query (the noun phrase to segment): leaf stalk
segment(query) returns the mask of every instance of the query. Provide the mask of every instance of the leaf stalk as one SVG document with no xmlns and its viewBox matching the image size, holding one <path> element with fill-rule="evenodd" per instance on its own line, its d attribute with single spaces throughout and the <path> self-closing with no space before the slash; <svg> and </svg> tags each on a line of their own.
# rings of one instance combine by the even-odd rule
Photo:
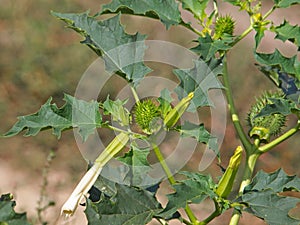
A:
<svg viewBox="0 0 300 225">
<path fill-rule="evenodd" d="M 298 120 L 297 125 L 293 128 L 292 128 L 280 136 L 269 143 L 262 146 L 257 149 L 262 153 L 268 152 L 268 151 L 282 142 L 289 138 L 293 135 L 299 131 L 300 127 L 300 120 Z"/>
<path fill-rule="evenodd" d="M 152 146 L 155 154 L 165 173 L 166 174 L 169 181 L 171 185 L 174 185 L 176 182 L 175 178 L 174 178 L 170 169 L 166 163 L 164 157 L 161 152 L 159 148 L 156 144 L 152 142 Z M 191 209 L 187 203 L 184 209 L 191 222 L 191 224 L 195 225 L 199 225 L 199 222 Z"/>
</svg>

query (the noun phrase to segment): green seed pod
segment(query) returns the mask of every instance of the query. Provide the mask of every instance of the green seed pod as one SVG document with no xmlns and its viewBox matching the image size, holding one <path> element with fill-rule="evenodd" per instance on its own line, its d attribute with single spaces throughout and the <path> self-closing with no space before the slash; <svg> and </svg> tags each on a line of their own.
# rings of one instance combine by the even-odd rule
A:
<svg viewBox="0 0 300 225">
<path fill-rule="evenodd" d="M 214 39 L 219 39 L 223 37 L 225 35 L 223 34 L 233 35 L 235 23 L 233 19 L 229 16 L 228 15 L 226 16 L 222 16 L 218 18 L 216 22 L 215 29 Z"/>
<path fill-rule="evenodd" d="M 261 141 L 265 142 L 269 142 L 271 136 L 276 135 L 278 135 L 281 131 L 282 127 L 286 126 L 285 125 L 286 120 L 286 116 L 279 113 L 277 113 L 270 115 L 258 117 L 257 116 L 266 105 L 273 103 L 268 99 L 271 98 L 283 98 L 284 94 L 280 91 L 278 92 L 272 93 L 268 92 L 264 93 L 260 98 L 256 99 L 256 103 L 252 106 L 249 113 L 248 114 L 248 124 L 250 127 L 249 136 L 254 138 L 258 137 Z"/>
<path fill-rule="evenodd" d="M 135 120 L 138 125 L 143 131 L 143 132 L 147 134 L 151 134 L 157 130 L 155 126 L 154 125 L 155 123 L 158 119 L 160 114 L 159 113 L 158 108 L 151 99 L 147 99 L 149 100 L 145 100 L 138 103 L 135 108 L 134 111 Z"/>
</svg>

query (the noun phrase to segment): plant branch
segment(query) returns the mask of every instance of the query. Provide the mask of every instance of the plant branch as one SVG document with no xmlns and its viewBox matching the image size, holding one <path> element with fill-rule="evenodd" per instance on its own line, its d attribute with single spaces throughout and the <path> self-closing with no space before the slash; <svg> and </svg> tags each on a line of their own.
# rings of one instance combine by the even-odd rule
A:
<svg viewBox="0 0 300 225">
<path fill-rule="evenodd" d="M 142 134 L 136 133 L 130 130 L 124 130 L 113 126 L 108 124 L 106 124 L 102 126 L 105 127 L 115 131 L 125 133 L 129 135 L 133 135 L 135 138 L 139 138 L 144 139 L 148 137 Z"/>
<path fill-rule="evenodd" d="M 221 211 L 217 201 L 214 198 L 215 211 L 205 219 L 198 224 L 201 225 L 205 225 L 207 224 L 215 218 L 221 214 Z"/>
<path fill-rule="evenodd" d="M 199 36 L 203 36 L 201 32 L 196 29 L 189 24 L 182 21 L 181 20 L 180 25 L 181 25 L 186 28 L 190 30 L 194 33 L 198 35 Z"/>
<path fill-rule="evenodd" d="M 250 25 L 242 34 L 237 37 L 231 45 L 233 46 L 235 45 L 249 34 L 253 29 L 252 25 Z"/>
<path fill-rule="evenodd" d="M 152 146 L 155 154 L 164 171 L 166 174 L 169 181 L 171 185 L 174 185 L 176 182 L 174 177 L 173 176 L 171 171 L 165 161 L 164 157 L 161 152 L 158 146 L 154 143 L 152 143 Z"/>
<path fill-rule="evenodd" d="M 299 131 L 300 127 L 300 120 L 298 120 L 297 125 L 293 128 L 289 130 L 285 133 L 269 143 L 262 146 L 257 149 L 262 153 L 264 153 L 268 151 L 279 144 L 287 139 Z"/>
<path fill-rule="evenodd" d="M 250 184 L 251 180 L 254 170 L 257 160 L 261 154 L 258 150 L 257 152 L 257 148 L 254 144 L 251 152 L 246 152 L 246 165 L 244 171 L 243 179 L 241 183 L 239 191 L 239 194 L 240 196 L 243 192 L 245 187 L 249 184 Z M 238 210 L 234 210 L 233 214 L 230 221 L 229 225 L 237 225 L 239 221 L 241 215 L 239 211 Z"/>
<path fill-rule="evenodd" d="M 232 120 L 236 131 L 247 153 L 248 152 L 253 148 L 245 133 L 240 122 L 239 117 L 236 111 L 233 98 L 230 84 L 228 74 L 228 70 L 227 65 L 226 54 L 223 61 L 224 66 L 223 73 L 223 79 L 225 88 L 225 92 L 231 117 Z"/>
<path fill-rule="evenodd" d="M 152 142 L 152 146 L 155 154 L 165 173 L 166 174 L 169 181 L 171 185 L 174 185 L 176 182 L 175 178 L 174 178 L 170 169 L 166 163 L 164 157 L 161 152 L 159 148 L 156 144 Z M 199 222 L 191 209 L 188 204 L 186 204 L 185 211 L 191 222 L 191 224 L 196 225 L 200 224 L 199 223 Z"/>
<path fill-rule="evenodd" d="M 233 46 L 243 39 L 244 38 L 254 29 L 252 25 L 252 22 L 251 24 L 242 34 L 238 36 L 232 44 L 232 46 Z M 271 15 L 276 8 L 276 6 L 274 6 L 262 17 L 262 21 L 266 19 L 269 15 Z"/>
<path fill-rule="evenodd" d="M 273 11 L 277 8 L 275 4 L 262 18 L 262 20 L 265 20 L 269 15 L 273 13 Z"/>
<path fill-rule="evenodd" d="M 182 218 L 184 224 L 189 225 L 193 225 L 191 222 L 184 218 Z"/>
<path fill-rule="evenodd" d="M 136 91 L 134 87 L 132 86 L 134 85 L 130 85 L 131 90 L 133 95 L 136 102 L 137 103 L 141 102 L 140 101 L 140 100 Z"/>
</svg>

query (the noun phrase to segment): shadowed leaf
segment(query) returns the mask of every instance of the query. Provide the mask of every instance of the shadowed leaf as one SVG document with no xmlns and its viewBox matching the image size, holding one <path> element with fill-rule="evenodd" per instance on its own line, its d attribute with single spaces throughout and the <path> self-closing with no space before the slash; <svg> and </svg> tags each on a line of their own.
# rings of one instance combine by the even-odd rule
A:
<svg viewBox="0 0 300 225">
<path fill-rule="evenodd" d="M 27 220 L 27 218 L 26 213 L 16 213 L 14 209 L 14 208 L 16 205 L 15 201 L 12 200 L 12 195 L 10 194 L 4 194 L 6 195 L 1 195 L 0 200 L 0 224 L 3 225 L 30 225 L 30 224 Z"/>
<path fill-rule="evenodd" d="M 112 224 L 117 225 L 136 225 L 147 224 L 158 212 L 162 210 L 159 203 L 158 203 L 153 194 L 147 191 L 137 188 L 116 184 L 116 193 L 113 197 L 102 196 L 101 200 L 96 203 L 92 203 L 89 199 L 85 213 L 87 217 L 89 225 L 99 225 L 97 224 L 110 225 Z"/>
</svg>

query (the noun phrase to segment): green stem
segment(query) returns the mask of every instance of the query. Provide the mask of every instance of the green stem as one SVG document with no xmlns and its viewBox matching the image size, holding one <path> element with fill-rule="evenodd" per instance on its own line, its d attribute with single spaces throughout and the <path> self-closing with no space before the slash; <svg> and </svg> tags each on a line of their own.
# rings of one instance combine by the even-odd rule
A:
<svg viewBox="0 0 300 225">
<path fill-rule="evenodd" d="M 257 160 L 261 154 L 258 150 L 257 152 L 257 147 L 255 146 L 253 146 L 252 153 L 250 154 L 246 153 L 246 166 L 244 170 L 243 181 L 242 180 L 239 191 L 240 196 L 242 194 L 245 187 L 249 184 L 250 184 L 251 180 L 254 170 Z M 238 210 L 234 210 L 233 214 L 230 221 L 229 225 L 237 225 L 239 221 L 241 215 L 239 211 Z"/>
<path fill-rule="evenodd" d="M 102 126 L 105 127 L 115 131 L 125 133 L 129 135 L 133 135 L 135 138 L 139 138 L 144 139 L 148 137 L 142 134 L 136 133 L 130 130 L 124 130 L 113 126 L 108 124 L 106 124 Z"/>
<path fill-rule="evenodd" d="M 207 224 L 215 218 L 221 214 L 221 212 L 218 204 L 216 200 L 214 200 L 215 207 L 215 211 L 205 219 L 198 224 L 201 225 L 205 225 Z"/>
<path fill-rule="evenodd" d="M 182 218 L 183 223 L 187 225 L 193 225 L 191 222 L 184 218 Z"/>
<path fill-rule="evenodd" d="M 273 13 L 273 12 L 277 7 L 274 5 L 262 18 L 262 20 L 265 20 L 269 15 Z"/>
<path fill-rule="evenodd" d="M 203 36 L 201 32 L 196 29 L 189 24 L 182 21 L 181 20 L 180 25 L 181 25 L 186 28 L 190 30 L 194 33 L 198 35 L 199 36 Z"/>
<path fill-rule="evenodd" d="M 285 133 L 272 141 L 271 142 L 260 147 L 257 149 L 262 153 L 266 152 L 268 151 L 279 144 L 287 139 L 299 131 L 300 127 L 300 120 L 298 120 L 297 125 L 293 128 L 289 130 Z"/>
<path fill-rule="evenodd" d="M 249 34 L 253 29 L 252 25 L 250 25 L 242 34 L 237 37 L 231 45 L 233 46 L 235 45 Z"/>
<path fill-rule="evenodd" d="M 225 88 L 225 92 L 228 104 L 229 109 L 234 126 L 237 133 L 247 153 L 248 152 L 249 152 L 252 147 L 252 145 L 248 139 L 246 134 L 243 129 L 239 119 L 239 117 L 236 111 L 233 98 L 230 84 L 229 80 L 227 64 L 226 55 L 225 55 L 223 63 L 224 64 L 223 75 L 223 79 Z"/>
<path fill-rule="evenodd" d="M 252 23 L 242 34 L 238 36 L 232 44 L 233 47 L 236 44 L 248 35 L 253 29 Z M 262 20 L 265 20 L 269 15 L 273 13 L 273 12 L 276 8 L 276 6 L 273 6 L 262 18 Z"/>
<path fill-rule="evenodd" d="M 171 171 L 165 161 L 164 157 L 161 152 L 159 148 L 156 144 L 152 142 L 152 146 L 155 154 L 165 173 L 166 174 L 169 181 L 171 185 L 174 185 L 176 182 L 175 178 L 173 176 Z M 199 222 L 193 212 L 189 206 L 190 205 L 186 205 L 185 210 L 186 213 L 190 220 L 193 225 L 198 225 L 199 223 Z"/>
<path fill-rule="evenodd" d="M 155 154 L 164 171 L 166 174 L 169 181 L 171 185 L 174 185 L 176 182 L 174 177 L 173 176 L 171 171 L 165 161 L 164 157 L 161 152 L 158 146 L 154 143 L 152 143 L 152 146 Z"/>
<path fill-rule="evenodd" d="M 186 209 L 184 209 L 188 217 L 192 223 L 194 225 L 199 225 L 199 222 L 191 209 L 187 203 L 185 208 Z"/>
<path fill-rule="evenodd" d="M 251 180 L 254 170 L 257 160 L 261 154 L 260 152 L 256 151 L 256 152 L 246 157 L 246 166 L 244 171 L 243 180 L 240 186 L 239 193 L 240 194 L 242 194 L 244 190 L 245 186 L 248 186 L 246 185 L 250 184 Z"/>
<path fill-rule="evenodd" d="M 134 85 L 130 85 L 131 90 L 133 95 L 136 102 L 137 103 L 141 102 L 140 101 L 140 100 L 136 91 L 134 87 L 132 86 Z"/>
</svg>

